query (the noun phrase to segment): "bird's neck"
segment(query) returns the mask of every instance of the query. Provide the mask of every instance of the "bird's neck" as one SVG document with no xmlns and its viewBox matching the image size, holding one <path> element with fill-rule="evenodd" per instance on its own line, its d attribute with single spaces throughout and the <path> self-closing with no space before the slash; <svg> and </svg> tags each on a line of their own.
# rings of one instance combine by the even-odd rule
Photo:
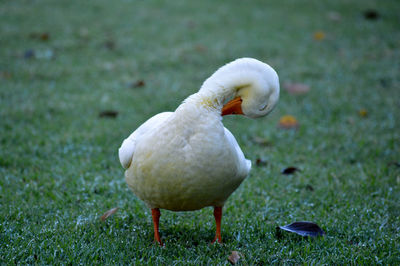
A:
<svg viewBox="0 0 400 266">
<path fill-rule="evenodd" d="M 220 100 L 218 96 L 213 94 L 201 92 L 200 91 L 191 95 L 178 107 L 177 111 L 181 110 L 185 112 L 189 111 L 194 114 L 197 113 L 197 114 L 202 113 L 207 113 L 211 115 L 216 115 L 220 116 L 223 105 L 222 101 Z"/>
</svg>

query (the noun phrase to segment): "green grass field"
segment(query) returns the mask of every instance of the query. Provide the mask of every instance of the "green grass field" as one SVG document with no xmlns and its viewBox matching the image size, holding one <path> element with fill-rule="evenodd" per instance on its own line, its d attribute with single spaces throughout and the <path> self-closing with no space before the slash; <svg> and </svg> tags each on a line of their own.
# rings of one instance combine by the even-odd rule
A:
<svg viewBox="0 0 400 266">
<path fill-rule="evenodd" d="M 23 0 L 0 1 L 0 264 L 227 264 L 232 250 L 243 254 L 238 264 L 400 264 L 400 4 L 397 0 L 377 1 L 277 1 L 168 1 L 78 1 Z M 151 212 L 126 186 L 116 151 L 124 138 L 148 118 L 162 111 L 173 110 L 189 95 L 197 91 L 204 80 L 223 64 L 243 56 L 258 58 L 277 69 L 282 86 L 280 103 L 270 116 L 255 120 L 234 116 L 224 117 L 224 124 L 232 131 L 247 157 L 253 161 L 252 173 L 226 203 L 222 226 L 224 245 L 210 245 L 215 228 L 211 207 L 194 212 L 176 213 L 162 210 L 160 229 L 165 248 L 153 244 Z M 287 233 L 280 238 L 276 237 L 276 226 L 288 224 L 295 221 L 314 221 L 327 233 L 324 237 L 306 239 Z M 278 127 L 278 120 L 285 115 L 294 115 L 300 124 L 298 130 L 285 130 Z M 291 96 L 283 87 L 288 81 L 310 86 L 309 93 Z M 105 211 L 118 206 L 119 211 L 102 223 L 99 218 Z M 302 170 L 292 175 L 282 175 L 281 170 L 290 165 Z M 103 110 L 116 110 L 117 118 L 98 117 Z M 370 8 L 376 11 L 377 18 L 367 19 L 364 13 Z M 257 166 L 257 158 L 264 163 Z"/>
</svg>

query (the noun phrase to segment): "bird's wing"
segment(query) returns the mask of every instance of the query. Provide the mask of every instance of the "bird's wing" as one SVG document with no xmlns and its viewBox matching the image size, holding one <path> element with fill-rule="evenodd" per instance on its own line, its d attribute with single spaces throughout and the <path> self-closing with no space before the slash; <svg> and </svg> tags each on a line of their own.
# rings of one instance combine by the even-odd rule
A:
<svg viewBox="0 0 400 266">
<path fill-rule="evenodd" d="M 154 116 L 149 119 L 132 133 L 129 137 L 124 140 L 119 149 L 119 157 L 121 165 L 126 169 L 130 166 L 134 152 L 136 144 L 139 140 L 141 136 L 152 130 L 153 130 L 157 127 L 169 117 L 174 113 L 172 112 L 164 112 L 158 114 Z"/>
<path fill-rule="evenodd" d="M 251 161 L 245 158 L 243 153 L 237 142 L 235 138 L 232 134 L 228 129 L 224 127 L 225 135 L 228 141 L 234 148 L 236 152 L 239 163 L 238 168 L 239 169 L 238 172 L 239 176 L 243 176 L 243 177 L 247 176 L 250 171 L 251 167 Z"/>
</svg>

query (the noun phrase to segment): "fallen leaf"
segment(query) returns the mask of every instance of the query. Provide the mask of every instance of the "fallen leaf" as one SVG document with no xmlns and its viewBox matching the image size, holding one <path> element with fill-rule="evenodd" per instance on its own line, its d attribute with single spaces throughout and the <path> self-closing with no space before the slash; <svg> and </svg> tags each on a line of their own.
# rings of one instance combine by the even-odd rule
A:
<svg viewBox="0 0 400 266">
<path fill-rule="evenodd" d="M 300 95 L 298 94 L 303 94 L 307 93 L 310 89 L 310 88 L 308 85 L 300 83 L 286 83 L 285 82 L 284 87 L 290 94 L 295 94 Z"/>
<path fill-rule="evenodd" d="M 380 78 L 382 79 L 379 79 L 379 81 L 382 87 L 386 88 L 390 86 L 390 80 L 384 78 Z"/>
<path fill-rule="evenodd" d="M 289 167 L 288 167 L 282 170 L 281 173 L 285 175 L 289 175 L 293 174 L 297 171 L 299 171 L 301 170 L 296 167 L 291 167 L 293 166 Z"/>
<path fill-rule="evenodd" d="M 325 33 L 321 31 L 316 31 L 318 32 L 315 32 L 313 36 L 314 38 L 314 40 L 319 41 L 320 41 L 324 39 L 325 39 Z"/>
<path fill-rule="evenodd" d="M 118 209 L 118 207 L 114 207 L 116 208 L 113 208 L 105 212 L 100 218 L 103 222 L 104 221 L 109 217 L 115 213 L 116 213 L 116 212 Z"/>
<path fill-rule="evenodd" d="M 368 113 L 366 109 L 360 109 L 359 111 L 359 115 L 362 117 L 365 117 L 369 114 Z"/>
<path fill-rule="evenodd" d="M 195 50 L 201 53 L 206 51 L 207 50 L 205 46 L 200 44 L 195 46 Z"/>
<path fill-rule="evenodd" d="M 400 163 L 398 162 L 393 162 L 395 161 L 391 162 L 387 165 L 393 165 L 399 167 L 400 167 Z"/>
<path fill-rule="evenodd" d="M 12 76 L 10 72 L 6 71 L 0 71 L 0 78 L 5 79 L 10 79 Z"/>
<path fill-rule="evenodd" d="M 376 10 L 372 9 L 368 9 L 363 12 L 363 14 L 365 19 L 370 20 L 377 20 L 380 16 L 380 15 Z"/>
<path fill-rule="evenodd" d="M 145 84 L 144 80 L 139 80 L 137 81 L 132 83 L 130 87 L 133 88 L 137 88 L 146 86 L 145 85 Z"/>
<path fill-rule="evenodd" d="M 42 32 L 44 33 L 31 33 L 29 36 L 30 38 L 39 40 L 44 41 L 48 41 L 50 37 L 50 34 L 46 32 Z"/>
<path fill-rule="evenodd" d="M 313 185 L 312 187 L 310 184 L 307 184 L 306 186 L 306 190 L 310 191 L 314 191 Z"/>
<path fill-rule="evenodd" d="M 238 262 L 241 257 L 240 256 L 241 254 L 240 253 L 236 251 L 232 251 L 231 255 L 228 256 L 228 261 L 233 265 L 234 265 Z"/>
<path fill-rule="evenodd" d="M 40 39 L 43 41 L 48 41 L 50 37 L 49 33 L 41 33 L 40 35 Z"/>
<path fill-rule="evenodd" d="M 279 121 L 279 127 L 283 128 L 284 129 L 297 129 L 299 126 L 299 124 L 295 117 L 294 117 L 290 115 L 286 115 L 282 117 L 281 117 Z"/>
<path fill-rule="evenodd" d="M 25 59 L 29 59 L 34 58 L 35 54 L 33 50 L 31 49 L 25 51 L 23 56 Z"/>
<path fill-rule="evenodd" d="M 104 118 L 102 117 L 116 118 L 118 115 L 118 111 L 112 110 L 105 110 L 103 111 L 102 111 L 99 113 L 99 117 Z"/>
<path fill-rule="evenodd" d="M 279 229 L 290 232 L 295 233 L 302 236 L 309 236 L 313 237 L 320 236 L 324 235 L 325 233 L 318 225 L 312 222 L 306 222 L 300 221 L 302 222 L 295 222 L 289 225 L 276 227 L 279 231 Z"/>
<path fill-rule="evenodd" d="M 114 50 L 116 48 L 116 44 L 114 40 L 107 40 L 104 44 L 105 47 L 109 50 Z"/>
<path fill-rule="evenodd" d="M 257 158 L 256 161 L 256 166 L 266 166 L 268 163 L 266 160 L 259 158 Z"/>
</svg>

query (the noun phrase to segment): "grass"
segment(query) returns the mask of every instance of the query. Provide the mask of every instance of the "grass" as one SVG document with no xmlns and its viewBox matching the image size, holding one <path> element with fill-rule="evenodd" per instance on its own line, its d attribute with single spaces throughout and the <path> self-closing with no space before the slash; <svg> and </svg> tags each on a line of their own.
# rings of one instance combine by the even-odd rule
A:
<svg viewBox="0 0 400 266">
<path fill-rule="evenodd" d="M 228 2 L 200 1 L 77 1 L 1 1 L 0 9 L 0 263 L 9 264 L 228 264 L 227 257 L 234 249 L 243 254 L 241 264 L 400 264 L 400 167 L 392 162 L 400 163 L 400 41 L 399 20 L 400 6 L 397 1 L 332 1 L 328 3 L 317 1 L 232 1 Z M 282 90 L 280 102 L 270 117 L 254 120 L 238 117 L 226 117 L 223 122 L 233 132 L 246 155 L 254 164 L 251 174 L 227 202 L 223 219 L 223 245 L 209 245 L 215 228 L 211 208 L 185 213 L 162 211 L 161 232 L 165 248 L 154 246 L 150 211 L 129 190 L 123 179 L 123 170 L 118 163 L 117 150 L 122 140 L 150 116 L 162 111 L 175 109 L 184 98 L 198 90 L 202 82 L 221 65 L 242 56 L 255 57 L 272 65 L 279 73 L 281 82 L 300 82 L 310 86 L 311 90 L 305 95 L 293 96 Z M 305 239 L 286 234 L 281 238 L 276 237 L 274 227 L 302 220 L 315 221 L 326 231 L 326 237 Z M 278 119 L 285 114 L 295 115 L 300 124 L 299 130 L 284 130 L 277 127 Z M 103 223 L 98 219 L 105 211 L 114 207 L 121 209 Z M 114 119 L 97 117 L 102 110 L 116 110 L 120 114 Z M 279 173 L 286 166 L 296 166 L 302 170 L 288 177 Z M 363 11 L 374 8 L 380 16 L 375 20 L 364 19 Z M 314 40 L 312 35 L 320 30 L 326 35 L 322 40 Z M 269 141 L 267 146 L 254 142 L 255 136 Z M 261 157 L 267 165 L 256 166 L 255 161 Z M 141 80 L 146 84 L 140 87 L 131 86 Z M 358 115 L 361 109 L 367 110 L 367 116 Z"/>
</svg>

